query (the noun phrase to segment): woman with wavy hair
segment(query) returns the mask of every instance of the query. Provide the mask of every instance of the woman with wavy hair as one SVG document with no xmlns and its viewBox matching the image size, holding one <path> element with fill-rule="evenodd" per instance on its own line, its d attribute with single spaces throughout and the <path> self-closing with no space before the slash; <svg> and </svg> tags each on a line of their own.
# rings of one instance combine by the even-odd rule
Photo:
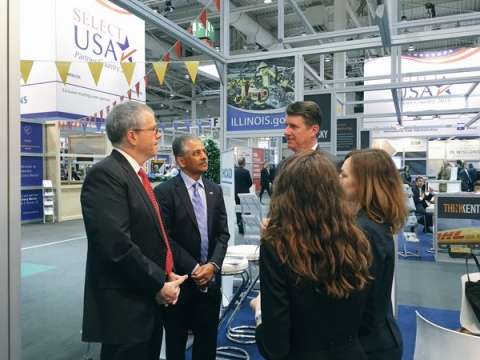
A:
<svg viewBox="0 0 480 360">
<path fill-rule="evenodd" d="M 256 334 L 257 345 L 261 353 L 266 359 L 317 360 L 360 360 L 366 358 L 357 336 L 361 319 L 369 292 L 371 278 L 368 270 L 372 261 L 369 244 L 361 229 L 357 227 L 354 214 L 342 191 L 336 169 L 325 156 L 310 150 L 299 152 L 287 158 L 275 180 L 275 188 L 270 205 L 270 219 L 260 244 L 260 267 L 261 297 L 252 300 L 251 306 L 256 312 L 257 329 Z"/>
<path fill-rule="evenodd" d="M 358 223 L 363 229 L 370 242 L 374 260 L 371 272 L 374 278 L 368 304 L 362 322 L 359 334 L 362 345 L 369 360 L 401 360 L 403 349 L 402 335 L 393 314 L 393 309 L 391 298 L 395 261 L 397 254 L 392 236 L 402 230 L 405 225 L 408 214 L 402 180 L 391 157 L 384 150 L 378 149 L 353 150 L 346 157 L 340 175 L 342 186 L 347 198 L 356 210 Z"/>
</svg>

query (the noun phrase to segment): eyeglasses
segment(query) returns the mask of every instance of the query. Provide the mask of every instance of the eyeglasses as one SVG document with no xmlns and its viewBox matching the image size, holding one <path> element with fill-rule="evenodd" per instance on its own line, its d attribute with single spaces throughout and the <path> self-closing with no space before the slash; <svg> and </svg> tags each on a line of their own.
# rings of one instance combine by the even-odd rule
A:
<svg viewBox="0 0 480 360">
<path fill-rule="evenodd" d="M 158 127 L 156 126 L 157 127 L 146 129 L 132 129 L 132 130 L 137 132 L 140 131 L 151 131 L 155 133 L 156 134 L 160 132 L 158 131 L 160 131 Z"/>
</svg>

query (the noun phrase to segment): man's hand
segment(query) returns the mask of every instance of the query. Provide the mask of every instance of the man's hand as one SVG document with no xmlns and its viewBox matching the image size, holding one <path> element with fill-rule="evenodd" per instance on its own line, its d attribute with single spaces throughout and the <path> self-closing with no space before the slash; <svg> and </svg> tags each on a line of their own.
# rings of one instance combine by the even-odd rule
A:
<svg viewBox="0 0 480 360">
<path fill-rule="evenodd" d="M 259 310 L 261 310 L 261 298 L 260 291 L 258 295 L 258 296 L 254 298 L 250 301 L 250 305 L 251 309 L 255 312 Z"/>
<path fill-rule="evenodd" d="M 216 267 L 212 264 L 205 264 L 200 266 L 199 266 L 195 272 L 192 276 L 192 278 L 195 282 L 197 286 L 203 287 L 207 287 L 215 273 Z"/>
<path fill-rule="evenodd" d="M 156 294 L 155 299 L 158 304 L 167 306 L 170 304 L 174 305 L 177 301 L 180 293 L 180 286 L 189 276 L 187 275 L 180 276 L 172 272 L 168 276 L 167 280 L 161 290 Z"/>
</svg>

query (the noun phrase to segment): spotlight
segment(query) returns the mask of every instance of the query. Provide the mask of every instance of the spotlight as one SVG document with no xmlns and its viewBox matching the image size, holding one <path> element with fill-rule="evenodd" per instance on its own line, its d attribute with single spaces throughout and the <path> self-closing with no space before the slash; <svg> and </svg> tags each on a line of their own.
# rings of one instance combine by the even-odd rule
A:
<svg viewBox="0 0 480 360">
<path fill-rule="evenodd" d="M 165 12 L 170 13 L 174 11 L 175 9 L 175 7 L 173 7 L 171 1 L 166 1 L 165 6 L 164 12 L 165 10 Z"/>
<path fill-rule="evenodd" d="M 269 4 L 273 1 L 271 0 L 264 0 L 265 5 L 266 4 Z"/>
<path fill-rule="evenodd" d="M 415 49 L 413 45 L 411 45 L 413 44 L 409 45 L 408 50 L 409 52 L 413 52 Z"/>
<path fill-rule="evenodd" d="M 305 36 L 306 34 L 306 32 L 304 30 L 302 33 L 302 36 Z"/>
<path fill-rule="evenodd" d="M 401 22 L 406 22 L 407 21 L 407 17 L 404 15 L 402 15 L 401 18 Z"/>
<path fill-rule="evenodd" d="M 325 58 L 325 62 L 331 62 L 331 58 L 328 54 Z"/>
</svg>

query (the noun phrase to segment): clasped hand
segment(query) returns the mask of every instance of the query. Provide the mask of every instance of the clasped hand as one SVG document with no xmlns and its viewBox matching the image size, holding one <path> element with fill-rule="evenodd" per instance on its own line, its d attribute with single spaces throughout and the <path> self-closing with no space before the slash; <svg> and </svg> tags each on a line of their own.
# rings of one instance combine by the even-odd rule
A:
<svg viewBox="0 0 480 360">
<path fill-rule="evenodd" d="M 192 278 L 195 282 L 197 286 L 204 287 L 208 286 L 215 272 L 215 265 L 211 264 L 203 264 L 205 265 L 200 265 L 192 276 Z"/>
<path fill-rule="evenodd" d="M 156 294 L 155 299 L 158 304 L 167 306 L 170 304 L 175 305 L 178 299 L 180 292 L 180 286 L 188 277 L 188 275 L 181 276 L 171 272 L 167 277 L 167 281 L 159 292 Z"/>
</svg>

